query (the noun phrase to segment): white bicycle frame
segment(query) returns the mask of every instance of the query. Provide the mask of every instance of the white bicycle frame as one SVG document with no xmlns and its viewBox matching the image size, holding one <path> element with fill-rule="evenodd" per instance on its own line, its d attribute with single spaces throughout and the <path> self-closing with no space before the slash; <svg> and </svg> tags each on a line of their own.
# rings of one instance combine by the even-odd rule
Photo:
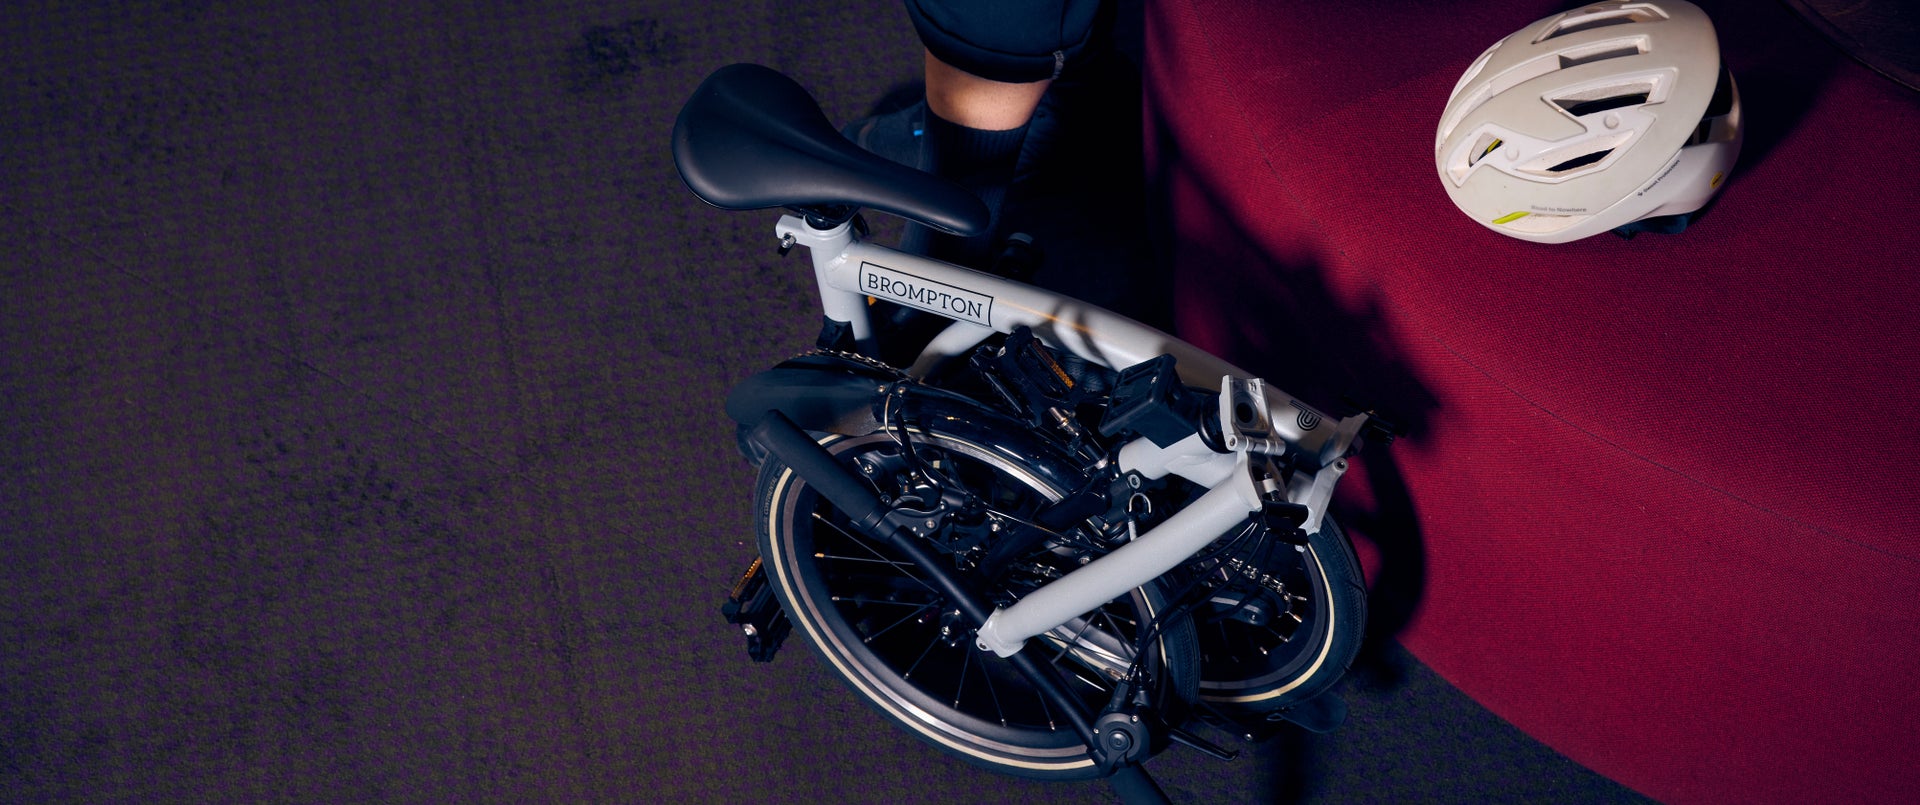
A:
<svg viewBox="0 0 1920 805">
<path fill-rule="evenodd" d="M 989 336 L 1025 326 L 1050 347 L 1117 371 L 1164 354 L 1173 354 L 1181 380 L 1189 385 L 1220 388 L 1222 430 L 1228 453 L 1215 452 L 1197 434 L 1164 449 L 1143 437 L 1127 442 L 1117 453 L 1118 469 L 1152 480 L 1173 474 L 1209 489 L 1201 497 L 1124 546 L 1032 592 L 1009 607 L 997 608 L 978 632 L 978 646 L 1005 658 L 1018 652 L 1029 638 L 1041 635 L 1169 571 L 1263 509 L 1263 494 L 1284 493 L 1286 501 L 1306 507 L 1305 532 L 1318 532 L 1336 484 L 1368 415 L 1360 414 L 1336 420 L 1246 374 L 1226 362 L 1172 336 L 1110 311 L 1030 285 L 861 241 L 849 223 L 817 230 L 799 217 L 786 214 L 775 228 L 783 246 L 803 245 L 810 251 L 825 316 L 848 324 L 861 350 L 873 353 L 875 337 L 868 314 L 869 296 L 940 315 L 956 322 L 933 339 L 908 371 L 922 377 L 946 360 L 963 355 Z M 1285 491 L 1272 481 L 1255 481 L 1254 462 L 1288 454 L 1296 456 L 1295 471 Z"/>
</svg>

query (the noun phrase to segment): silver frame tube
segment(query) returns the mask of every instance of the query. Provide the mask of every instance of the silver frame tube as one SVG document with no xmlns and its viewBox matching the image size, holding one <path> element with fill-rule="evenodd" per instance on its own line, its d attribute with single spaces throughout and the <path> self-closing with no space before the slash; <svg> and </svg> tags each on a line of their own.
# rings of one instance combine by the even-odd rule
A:
<svg viewBox="0 0 1920 805">
<path fill-rule="evenodd" d="M 1243 521 L 1262 506 L 1259 493 L 1248 474 L 1246 454 L 1237 454 L 1236 470 L 1221 483 L 1153 529 L 1099 559 L 1041 587 L 1009 607 L 997 608 L 977 632 L 977 646 L 1005 658 L 1019 651 L 1027 641 L 1076 616 L 1093 609 L 1169 571 Z"/>
</svg>

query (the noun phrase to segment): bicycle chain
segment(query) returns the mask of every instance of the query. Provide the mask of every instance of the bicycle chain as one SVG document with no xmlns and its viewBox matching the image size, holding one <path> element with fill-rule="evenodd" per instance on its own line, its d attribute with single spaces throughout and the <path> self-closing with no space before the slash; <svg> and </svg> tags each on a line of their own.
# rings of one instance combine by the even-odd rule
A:
<svg viewBox="0 0 1920 805">
<path fill-rule="evenodd" d="M 897 367 L 866 355 L 827 348 L 815 348 L 796 356 L 795 359 L 810 357 L 828 357 L 846 360 L 879 370 L 891 376 L 896 380 L 912 380 L 911 376 Z"/>
<path fill-rule="evenodd" d="M 1253 563 L 1237 557 L 1231 557 L 1224 564 L 1248 580 L 1278 595 L 1289 603 L 1298 598 L 1289 592 L 1284 583 Z"/>
</svg>

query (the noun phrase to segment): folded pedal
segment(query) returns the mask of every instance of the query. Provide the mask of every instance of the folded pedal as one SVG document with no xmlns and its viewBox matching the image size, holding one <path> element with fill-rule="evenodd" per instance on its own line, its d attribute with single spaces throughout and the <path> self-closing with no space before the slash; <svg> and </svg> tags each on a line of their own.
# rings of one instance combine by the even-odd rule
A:
<svg viewBox="0 0 1920 805">
<path fill-rule="evenodd" d="M 739 626 L 747 641 L 748 652 L 752 659 L 759 662 L 770 661 L 791 628 L 791 623 L 774 595 L 761 559 L 756 557 L 738 582 L 722 608 L 722 612 L 728 623 Z"/>
</svg>

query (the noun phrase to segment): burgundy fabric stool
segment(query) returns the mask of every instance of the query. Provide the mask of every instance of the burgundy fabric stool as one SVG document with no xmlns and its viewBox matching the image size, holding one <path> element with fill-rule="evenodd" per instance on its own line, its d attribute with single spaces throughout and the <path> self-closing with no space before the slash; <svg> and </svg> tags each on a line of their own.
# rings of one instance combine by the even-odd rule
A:
<svg viewBox="0 0 1920 805">
<path fill-rule="evenodd" d="M 1293 392 L 1331 407 L 1345 393 L 1403 417 L 1411 435 L 1366 457 L 1339 506 L 1367 559 L 1378 627 L 1479 702 L 1570 758 L 1666 802 L 1893 801 L 1920 787 L 1920 523 L 1920 276 L 1920 95 L 1852 61 L 1781 3 L 1704 2 L 1741 92 L 1748 134 L 1740 163 L 1719 198 L 1685 233 L 1540 245 L 1504 237 L 1468 219 L 1449 202 L 1432 163 L 1436 124 L 1455 81 L 1482 50 L 1530 22 L 1574 6 L 1538 0 L 1350 4 L 1160 0 L 1146 5 L 1147 165 L 1173 266 L 1177 331 Z"/>
</svg>

